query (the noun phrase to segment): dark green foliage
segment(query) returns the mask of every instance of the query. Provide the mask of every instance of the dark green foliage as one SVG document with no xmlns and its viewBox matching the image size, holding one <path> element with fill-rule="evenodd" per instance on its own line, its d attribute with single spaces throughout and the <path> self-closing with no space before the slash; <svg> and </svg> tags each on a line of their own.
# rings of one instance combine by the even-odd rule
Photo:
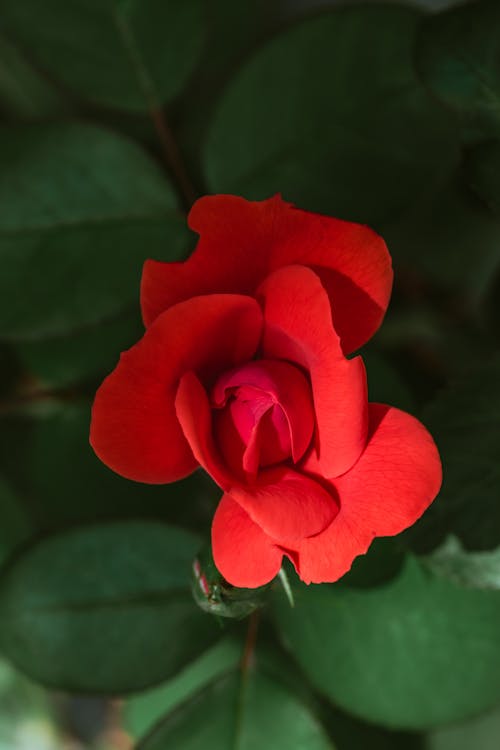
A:
<svg viewBox="0 0 500 750">
<path fill-rule="evenodd" d="M 232 750 L 236 747 L 246 750 L 266 746 L 281 750 L 334 750 L 333 744 L 328 740 L 325 732 L 307 710 L 285 686 L 258 670 L 253 670 L 247 675 L 242 676 L 232 673 L 221 675 L 176 709 L 139 743 L 138 750 L 161 750 L 166 747 L 184 747 L 190 750 L 203 750 L 208 747 L 223 750 Z M 197 732 L 193 734 L 193 722 L 197 723 Z"/>
<path fill-rule="evenodd" d="M 480 126 L 488 131 L 500 133 L 500 59 L 499 50 L 500 6 L 496 0 L 475 0 L 468 3 L 461 3 L 455 8 L 438 15 L 429 17 L 423 24 L 417 49 L 417 66 L 423 80 L 437 98 L 463 115 L 466 123 Z"/>
<path fill-rule="evenodd" d="M 105 104 L 124 109 L 141 110 L 158 106 L 178 93 L 197 60 L 202 40 L 202 0 L 169 0 L 70 0 L 47 0 L 42 4 L 34 0 L 3 0 L 0 4 L 1 27 L 32 54 L 34 58 L 58 80 L 84 97 Z"/>
<path fill-rule="evenodd" d="M 249 0 L 0 0 L 0 749 L 18 750 L 12 723 L 20 713 L 12 668 L 55 690 L 128 696 L 120 718 L 140 750 L 358 750 L 493 750 L 499 747 L 500 657 L 500 2 L 346 2 L 307 12 L 311 3 Z M 171 486 L 140 485 L 117 476 L 98 461 L 88 442 L 91 401 L 99 383 L 143 333 L 139 304 L 141 271 L 144 260 L 182 261 L 196 244 L 182 211 L 205 192 L 229 192 L 260 200 L 278 192 L 304 209 L 371 224 L 387 241 L 396 270 L 393 300 L 380 331 L 364 350 L 370 398 L 418 414 L 437 440 L 445 477 L 439 497 L 415 526 L 396 538 L 378 539 L 337 584 L 302 586 L 287 562 L 293 608 L 280 579 L 264 590 L 234 590 L 198 551 L 210 542 L 210 525 L 221 491 L 201 470 Z M 23 701 L 50 716 L 49 699 L 21 679 Z"/>
<path fill-rule="evenodd" d="M 412 67 L 412 51 L 421 14 L 405 7 L 365 5 L 326 13 L 285 30 L 255 53 L 227 87 L 218 107 L 205 148 L 205 170 L 210 190 L 234 192 L 261 199 L 278 191 L 302 207 L 365 222 L 379 222 L 394 215 L 434 185 L 458 158 L 453 125 L 446 113 L 427 96 Z"/>
<path fill-rule="evenodd" d="M 427 728 L 476 714 L 500 702 L 500 592 L 480 591 L 462 588 L 441 578 L 433 577 L 411 557 L 397 578 L 383 587 L 370 590 L 345 589 L 334 585 L 311 586 L 297 585 L 295 589 L 296 607 L 292 617 L 288 605 L 281 592 L 276 595 L 275 616 L 284 641 L 318 689 L 350 713 L 389 727 L 417 729 Z"/>
<path fill-rule="evenodd" d="M 0 183 L 1 218 L 0 223 L 0 256 L 3 270 L 0 282 L 0 334 L 7 338 L 30 338 L 59 335 L 104 321 L 136 302 L 142 263 L 148 258 L 178 259 L 185 252 L 187 235 L 183 220 L 177 213 L 173 190 L 160 171 L 135 144 L 97 127 L 72 123 L 61 125 L 28 126 L 4 129 L 0 133 L 0 156 L 2 160 Z"/>
<path fill-rule="evenodd" d="M 500 448 L 499 435 L 500 413 L 500 358 L 497 354 L 491 361 L 472 369 L 449 387 L 441 392 L 426 411 L 425 421 L 435 437 L 445 468 L 443 485 L 439 498 L 422 520 L 419 530 L 423 542 L 431 542 L 451 532 L 457 535 L 469 549 L 488 549 L 498 546 L 500 539 L 500 507 L 499 498 L 500 476 Z"/>
<path fill-rule="evenodd" d="M 45 539 L 28 548 L 5 569 L 0 581 L 1 649 L 23 671 L 44 684 L 69 690 L 117 693 L 140 689 L 165 679 L 214 640 L 220 632 L 218 626 L 194 607 L 189 589 L 189 568 L 199 543 L 198 539 L 186 532 L 156 523 L 124 522 L 114 524 L 83 528 Z"/>
</svg>

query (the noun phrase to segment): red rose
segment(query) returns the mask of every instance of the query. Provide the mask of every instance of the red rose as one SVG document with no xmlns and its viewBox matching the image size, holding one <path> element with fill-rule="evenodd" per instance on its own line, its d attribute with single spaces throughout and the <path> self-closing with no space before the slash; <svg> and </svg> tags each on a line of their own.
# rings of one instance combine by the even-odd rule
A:
<svg viewBox="0 0 500 750">
<path fill-rule="evenodd" d="M 305 582 L 335 581 L 349 569 L 355 556 L 365 553 L 374 537 L 395 535 L 416 521 L 438 493 L 442 467 L 432 438 L 415 418 L 393 407 L 368 403 L 363 359 L 345 357 L 365 342 L 378 328 L 388 303 L 392 281 L 391 261 L 383 240 L 366 227 L 298 210 L 277 197 L 259 203 L 230 196 L 213 196 L 200 199 L 190 211 L 189 226 L 201 235 L 196 250 L 185 263 L 146 262 L 141 295 L 146 334 L 136 345 L 122 355 L 119 364 L 98 390 L 93 409 L 90 441 L 99 457 L 112 469 L 130 479 L 151 483 L 168 483 L 185 476 L 201 465 L 225 491 L 212 521 L 213 558 L 224 577 L 235 586 L 254 587 L 268 583 L 278 572 L 285 554 Z"/>
</svg>

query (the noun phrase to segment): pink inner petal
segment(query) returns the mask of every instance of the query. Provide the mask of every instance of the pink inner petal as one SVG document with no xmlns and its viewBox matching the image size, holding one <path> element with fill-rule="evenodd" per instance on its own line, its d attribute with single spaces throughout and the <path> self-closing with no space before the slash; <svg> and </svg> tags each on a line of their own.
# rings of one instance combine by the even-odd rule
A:
<svg viewBox="0 0 500 750">
<path fill-rule="evenodd" d="M 314 428 L 314 417 L 310 387 L 305 375 L 296 367 L 280 360 L 272 361 L 261 360 L 252 362 L 225 373 L 217 380 L 212 392 L 212 402 L 215 407 L 225 413 L 225 417 L 216 419 L 217 429 L 221 429 L 220 440 L 224 454 L 235 470 L 236 454 L 241 453 L 241 466 L 245 472 L 255 476 L 260 466 L 268 466 L 292 459 L 296 462 L 303 456 L 311 441 Z"/>
</svg>

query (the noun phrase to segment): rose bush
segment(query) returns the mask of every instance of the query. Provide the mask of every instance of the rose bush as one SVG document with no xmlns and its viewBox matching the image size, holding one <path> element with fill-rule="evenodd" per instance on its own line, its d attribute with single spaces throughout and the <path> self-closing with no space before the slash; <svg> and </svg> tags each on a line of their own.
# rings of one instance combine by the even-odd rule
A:
<svg viewBox="0 0 500 750">
<path fill-rule="evenodd" d="M 141 301 L 146 331 L 142 339 L 121 357 L 120 362 L 98 390 L 92 413 L 91 442 L 98 456 L 117 473 L 139 482 L 166 483 L 180 479 L 202 465 L 224 492 L 212 522 L 212 544 L 215 563 L 224 577 L 235 586 L 256 587 L 269 582 L 278 572 L 285 554 L 305 582 L 335 581 L 349 569 L 355 557 L 365 552 L 375 536 L 395 535 L 416 521 L 436 496 L 442 479 L 439 455 L 430 434 L 415 418 L 391 406 L 368 403 L 365 370 L 361 357 L 346 358 L 374 334 L 386 310 L 392 286 L 391 260 L 382 238 L 366 227 L 302 211 L 276 197 L 259 203 L 232 196 L 210 196 L 197 201 L 189 215 L 189 226 L 200 235 L 197 247 L 186 263 L 146 262 L 143 275 Z"/>
</svg>

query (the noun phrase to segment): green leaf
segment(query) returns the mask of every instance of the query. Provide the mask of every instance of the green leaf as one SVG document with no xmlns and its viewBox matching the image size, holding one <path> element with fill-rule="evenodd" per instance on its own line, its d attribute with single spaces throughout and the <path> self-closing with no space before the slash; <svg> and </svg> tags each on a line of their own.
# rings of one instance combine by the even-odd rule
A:
<svg viewBox="0 0 500 750">
<path fill-rule="evenodd" d="M 275 596 L 275 617 L 284 641 L 315 686 L 342 708 L 364 719 L 393 728 L 422 729 L 471 716 L 494 705 L 500 698 L 500 593 L 465 589 L 425 571 L 413 558 L 409 558 L 399 577 L 385 586 L 369 590 L 349 589 L 334 585 L 310 586 L 296 584 L 296 607 L 292 617 L 282 594 Z"/>
<path fill-rule="evenodd" d="M 420 523 L 418 529 L 424 543 L 430 544 L 441 539 L 448 533 L 453 533 L 470 549 L 492 549 L 500 544 L 500 506 L 498 500 L 500 489 L 500 474 L 498 428 L 500 421 L 500 396 L 498 386 L 500 379 L 500 356 L 496 355 L 472 369 L 440 393 L 424 414 L 424 422 L 429 428 L 437 443 L 443 464 L 443 486 L 440 494 Z"/>
<path fill-rule="evenodd" d="M 421 733 L 397 731 L 385 729 L 372 723 L 364 722 L 334 707 L 331 703 L 324 701 L 321 706 L 320 719 L 327 729 L 335 744 L 337 750 L 355 750 L 359 748 L 373 750 L 427 750 L 422 743 Z"/>
<path fill-rule="evenodd" d="M 34 119 L 42 117 L 48 117 L 64 113 L 68 108 L 54 88 L 24 58 L 16 48 L 4 36 L 0 34 L 0 110 L 8 117 L 27 119 Z"/>
<path fill-rule="evenodd" d="M 397 576 L 404 562 L 407 550 L 400 541 L 401 537 L 380 537 L 374 539 L 367 553 L 359 556 L 355 559 L 351 568 L 336 585 L 354 588 L 371 588 L 382 585 Z"/>
<path fill-rule="evenodd" d="M 0 0 L 0 27 L 27 48 L 35 59 L 60 81 L 86 98 L 108 106 L 140 111 L 156 107 L 178 94 L 197 61 L 203 38 L 203 8 L 201 0 L 79 0 L 46 0 L 41 4 L 35 0 Z"/>
<path fill-rule="evenodd" d="M 176 213 L 172 189 L 159 170 L 139 148 L 127 140 L 95 127 L 73 123 L 66 125 L 42 125 L 0 130 L 0 157 L 2 161 L 0 180 L 0 258 L 2 265 L 0 284 L 0 337 L 25 338 L 61 335 L 80 327 L 98 323 L 124 310 L 138 299 L 142 264 L 147 257 L 168 260 L 179 259 L 186 249 L 187 233 L 182 217 Z"/>
<path fill-rule="evenodd" d="M 500 590 L 500 547 L 490 551 L 476 552 L 467 552 L 456 537 L 450 535 L 441 546 L 430 555 L 424 559 L 425 564 L 435 573 L 451 580 L 463 586 L 484 589 Z"/>
<path fill-rule="evenodd" d="M 412 58 L 414 39 L 421 16 L 419 10 L 379 4 L 342 8 L 308 19 L 283 32 L 259 50 L 233 78 L 218 106 L 205 149 L 205 170 L 210 190 L 239 193 L 251 198 L 264 198 L 278 191 L 301 207 L 373 223 L 393 216 L 437 181 L 458 158 L 454 124 L 446 112 L 429 98 L 413 71 Z"/>
<path fill-rule="evenodd" d="M 25 499 L 37 529 L 44 531 L 67 525 L 104 519 L 134 517 L 154 517 L 196 528 L 207 529 L 220 496 L 220 490 L 200 471 L 181 481 L 168 485 L 145 485 L 126 480 L 109 470 L 96 456 L 89 444 L 90 404 L 85 402 L 62 403 L 44 400 L 34 409 L 14 412 L 0 420 L 0 469 L 15 492 Z"/>
<path fill-rule="evenodd" d="M 196 695 L 169 714 L 138 745 L 137 750 L 163 750 L 167 747 L 185 750 L 253 750 L 260 747 L 278 750 L 334 750 L 325 732 L 309 711 L 289 689 L 263 671 L 256 668 L 249 671 L 244 677 L 234 672 L 226 673 L 214 680 Z"/>
<path fill-rule="evenodd" d="M 455 109 L 470 121 L 475 119 L 489 131 L 500 132 L 500 63 L 499 48 L 500 6 L 497 0 L 477 0 L 473 3 L 461 4 L 440 14 L 428 16 L 419 35 L 416 56 L 419 73 L 434 95 L 447 105 Z"/>
<path fill-rule="evenodd" d="M 395 220 L 381 230 L 393 257 L 397 279 L 399 269 L 416 272 L 435 283 L 445 290 L 461 290 L 474 304 L 482 298 L 500 261 L 500 224 L 466 185 L 463 175 L 452 173 L 437 191 L 430 190 Z"/>
<path fill-rule="evenodd" d="M 136 739 L 152 729 L 157 721 L 214 680 L 237 668 L 241 659 L 242 645 L 235 638 L 224 638 L 169 681 L 156 688 L 142 693 L 126 701 L 123 712 L 124 727 Z"/>
<path fill-rule="evenodd" d="M 471 185 L 476 191 L 479 196 L 497 216 L 500 216 L 500 141 L 495 141 L 482 144 L 469 152 L 467 162 L 468 174 Z M 500 101 L 500 90 L 499 92 L 499 103 Z"/>
<path fill-rule="evenodd" d="M 255 47 L 269 37 L 270 32 L 281 23 L 287 22 L 287 8 L 281 3 L 271 3 L 267 0 L 240 0 L 236 3 L 232 0 L 210 0 L 210 11 L 206 19 L 206 37 L 202 56 L 194 74 L 176 104 L 175 113 L 176 131 L 189 172 L 199 182 L 203 181 L 200 159 L 202 146 L 206 137 L 207 127 L 210 122 L 214 105 L 232 72 Z"/>
<path fill-rule="evenodd" d="M 43 539 L 12 560 L 0 575 L 0 646 L 7 657 L 20 669 L 35 680 L 54 688 L 91 692 L 121 693 L 141 689 L 164 680 L 206 648 L 220 633 L 219 625 L 196 609 L 189 588 L 189 568 L 199 543 L 197 538 L 187 532 L 157 523 L 137 521 L 81 528 Z"/>
<path fill-rule="evenodd" d="M 80 328 L 71 335 L 17 342 L 16 351 L 20 361 L 31 374 L 36 376 L 42 385 L 61 388 L 80 381 L 107 375 L 117 363 L 120 353 L 135 344 L 143 334 L 144 330 L 138 309 L 134 308 L 100 323 Z"/>
</svg>

